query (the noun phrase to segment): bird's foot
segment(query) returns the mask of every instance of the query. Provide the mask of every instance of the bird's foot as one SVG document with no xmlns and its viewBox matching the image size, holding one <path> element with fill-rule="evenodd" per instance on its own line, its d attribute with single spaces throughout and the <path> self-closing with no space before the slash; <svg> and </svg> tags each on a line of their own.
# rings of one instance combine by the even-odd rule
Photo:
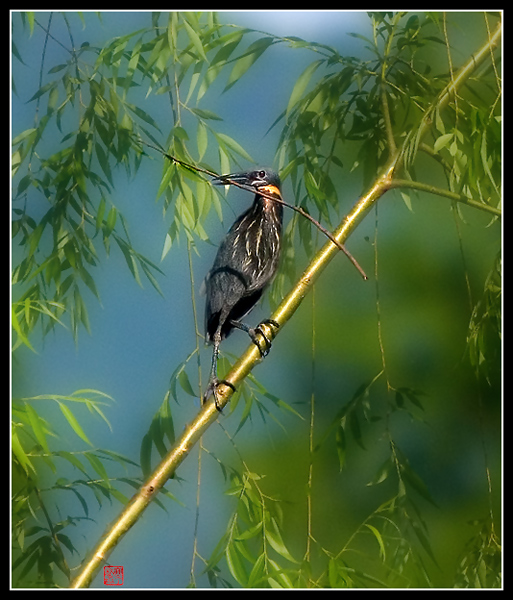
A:
<svg viewBox="0 0 513 600">
<path fill-rule="evenodd" d="M 214 399 L 214 403 L 216 408 L 221 413 L 223 408 L 218 399 L 217 392 L 217 388 L 221 383 L 229 387 L 236 393 L 236 387 L 230 382 L 226 380 L 219 380 L 216 378 L 212 378 L 209 383 L 205 392 L 203 396 L 202 402 L 204 405 L 213 394 Z"/>
<path fill-rule="evenodd" d="M 256 328 L 252 329 L 249 333 L 252 340 L 258 348 L 263 359 L 268 355 L 272 345 L 271 340 L 267 336 L 261 326 L 264 325 L 273 326 L 277 328 L 280 327 L 279 323 L 272 319 L 266 319 L 259 324 Z M 263 350 L 258 339 L 256 335 L 257 332 L 263 337 L 266 343 L 266 346 Z"/>
</svg>

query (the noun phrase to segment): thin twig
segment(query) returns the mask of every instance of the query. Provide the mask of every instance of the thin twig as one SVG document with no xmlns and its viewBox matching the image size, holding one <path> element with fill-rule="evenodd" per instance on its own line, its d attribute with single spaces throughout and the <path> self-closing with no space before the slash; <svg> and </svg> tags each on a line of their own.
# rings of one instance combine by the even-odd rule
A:
<svg viewBox="0 0 513 600">
<path fill-rule="evenodd" d="M 275 202 L 291 209 L 297 212 L 310 221 L 334 244 L 342 251 L 356 268 L 365 280 L 369 279 L 360 265 L 343 244 L 342 244 L 324 227 L 314 218 L 302 208 L 288 203 L 281 199 L 262 191 L 258 191 L 259 195 L 271 201 Z M 189 170 L 206 174 L 212 177 L 221 177 L 212 171 L 190 164 L 167 153 L 158 147 L 148 143 L 139 138 L 139 141 L 145 145 L 159 151 L 167 158 L 171 161 Z M 232 185 L 250 192 L 255 192 L 255 188 L 251 186 L 245 185 L 226 177 L 221 176 L 227 185 Z"/>
<path fill-rule="evenodd" d="M 455 202 L 465 204 L 474 208 L 495 215 L 493 216 L 501 217 L 502 211 L 498 208 L 475 200 L 467 196 L 428 184 L 411 180 L 393 179 L 390 184 L 389 189 L 403 188 L 407 188 L 425 192 L 447 198 Z"/>
</svg>

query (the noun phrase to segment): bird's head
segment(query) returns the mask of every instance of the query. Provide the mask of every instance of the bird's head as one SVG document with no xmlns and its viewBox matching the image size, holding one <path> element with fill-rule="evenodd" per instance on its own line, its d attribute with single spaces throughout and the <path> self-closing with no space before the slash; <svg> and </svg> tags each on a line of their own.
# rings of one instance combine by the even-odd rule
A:
<svg viewBox="0 0 513 600">
<path fill-rule="evenodd" d="M 281 182 L 278 174 L 271 169 L 263 168 L 259 168 L 254 170 L 219 176 L 212 179 L 212 184 L 217 185 L 227 185 L 234 184 L 245 189 L 251 189 L 257 193 L 261 191 L 281 196 L 280 189 Z"/>
</svg>

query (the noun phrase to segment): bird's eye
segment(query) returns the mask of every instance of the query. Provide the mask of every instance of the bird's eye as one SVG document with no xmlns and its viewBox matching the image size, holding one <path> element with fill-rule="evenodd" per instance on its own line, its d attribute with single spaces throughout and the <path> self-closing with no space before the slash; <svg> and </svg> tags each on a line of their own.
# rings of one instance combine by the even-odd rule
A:
<svg viewBox="0 0 513 600">
<path fill-rule="evenodd" d="M 261 179 L 265 178 L 266 174 L 267 173 L 263 170 L 261 170 L 257 172 L 257 177 Z"/>
</svg>

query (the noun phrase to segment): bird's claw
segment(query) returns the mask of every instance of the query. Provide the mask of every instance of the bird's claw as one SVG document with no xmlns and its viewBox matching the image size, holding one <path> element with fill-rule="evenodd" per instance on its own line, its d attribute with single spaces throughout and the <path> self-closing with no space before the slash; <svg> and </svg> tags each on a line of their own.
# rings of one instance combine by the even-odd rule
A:
<svg viewBox="0 0 513 600">
<path fill-rule="evenodd" d="M 258 348 L 260 352 L 262 358 L 265 358 L 268 354 L 271 348 L 272 344 L 265 333 L 261 326 L 265 324 L 274 326 L 274 327 L 278 328 L 280 327 L 279 323 L 272 319 L 266 319 L 259 324 L 253 331 L 252 340 Z M 256 336 L 253 334 L 256 332 L 260 333 L 264 339 L 266 343 L 266 349 L 262 350 L 260 343 Z"/>
<path fill-rule="evenodd" d="M 223 407 L 219 403 L 217 395 L 217 388 L 221 383 L 229 387 L 236 393 L 236 387 L 230 382 L 226 380 L 218 380 L 217 378 L 213 378 L 209 383 L 205 392 L 203 396 L 203 405 L 207 402 L 211 395 L 215 396 L 214 397 L 214 403 L 216 408 L 218 412 L 222 412 Z"/>
</svg>

